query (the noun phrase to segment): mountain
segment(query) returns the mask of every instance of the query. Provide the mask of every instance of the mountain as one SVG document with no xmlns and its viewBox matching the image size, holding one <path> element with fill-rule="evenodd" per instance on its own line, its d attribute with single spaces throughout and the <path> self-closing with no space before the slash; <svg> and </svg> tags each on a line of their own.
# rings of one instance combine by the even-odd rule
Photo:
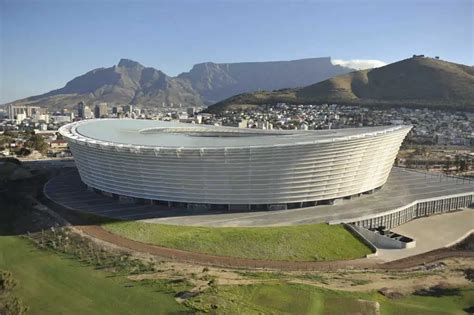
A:
<svg viewBox="0 0 474 315">
<path fill-rule="evenodd" d="M 272 90 L 284 88 L 292 88 L 301 87 L 330 78 L 334 76 L 348 73 L 354 69 L 347 68 L 337 65 L 333 65 L 329 57 L 324 57 L 320 58 L 315 58 L 287 61 L 257 62 L 229 63 L 216 63 L 208 62 L 195 65 L 189 72 L 180 74 L 178 77 L 189 81 L 192 86 L 203 98 L 206 102 L 213 103 L 240 93 L 262 90 Z"/>
<path fill-rule="evenodd" d="M 300 87 L 329 78 L 333 76 L 350 72 L 352 69 L 332 64 L 329 57 L 286 61 L 234 63 L 225 63 L 219 64 L 209 62 L 195 65 L 189 72 L 183 73 L 176 77 L 171 77 L 160 71 L 149 67 L 145 67 L 139 63 L 128 59 L 121 59 L 117 65 L 112 67 L 95 69 L 70 81 L 62 88 L 43 94 L 15 101 L 10 103 L 35 105 L 51 109 L 70 108 L 80 101 L 90 104 L 101 102 L 107 102 L 111 104 L 139 104 L 147 106 L 160 106 L 164 103 L 183 104 L 187 106 L 210 104 L 236 94 L 261 90 L 272 90 L 285 87 Z"/>
<path fill-rule="evenodd" d="M 44 94 L 23 99 L 12 103 L 22 103 L 57 109 L 64 107 L 70 107 L 81 101 L 88 103 L 101 102 L 124 104 L 142 104 L 152 106 L 159 106 L 163 103 L 183 103 L 191 105 L 199 105 L 203 103 L 199 94 L 190 86 L 189 82 L 168 76 L 164 73 L 153 68 L 145 67 L 139 63 L 128 59 L 121 59 L 117 65 L 109 68 L 101 68 L 95 69 L 68 82 L 64 87 Z"/>
<path fill-rule="evenodd" d="M 462 109 L 474 110 L 474 68 L 469 66 L 426 57 L 413 57 L 378 68 L 351 72 L 347 74 L 334 77 L 302 88 L 281 90 L 270 92 L 256 92 L 237 95 L 211 106 L 208 110 L 214 111 L 274 103 L 283 102 L 307 104 L 312 103 L 340 103 L 371 106 L 387 106 L 448 107 Z"/>
</svg>

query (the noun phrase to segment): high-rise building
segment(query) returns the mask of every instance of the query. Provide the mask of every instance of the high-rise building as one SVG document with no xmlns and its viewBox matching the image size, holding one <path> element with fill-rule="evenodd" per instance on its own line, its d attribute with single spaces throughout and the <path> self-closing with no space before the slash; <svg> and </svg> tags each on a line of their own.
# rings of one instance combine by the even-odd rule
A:
<svg viewBox="0 0 474 315">
<path fill-rule="evenodd" d="M 77 106 L 78 106 L 78 117 L 83 118 L 81 119 L 85 119 L 84 113 L 84 109 L 85 105 L 83 101 L 79 102 Z"/>
<path fill-rule="evenodd" d="M 8 109 L 9 117 L 10 119 L 14 119 L 18 114 L 22 114 L 24 113 L 27 117 L 31 117 L 35 114 L 40 112 L 40 107 L 36 106 L 32 106 L 18 105 L 10 104 Z"/>
<path fill-rule="evenodd" d="M 32 116 L 34 122 L 45 122 L 46 124 L 49 123 L 50 118 L 48 114 L 43 114 L 37 113 Z"/>
<path fill-rule="evenodd" d="M 195 111 L 196 113 L 196 108 L 194 107 L 190 107 L 188 108 L 187 109 L 187 113 L 189 117 L 194 117 Z"/>
<path fill-rule="evenodd" d="M 247 128 L 248 126 L 248 120 L 246 119 L 242 119 L 241 122 L 238 123 L 238 127 L 241 128 Z"/>
<path fill-rule="evenodd" d="M 27 118 L 26 114 L 23 112 L 24 113 L 20 113 L 16 114 L 15 118 L 16 120 L 16 124 L 21 124 L 21 122 Z"/>
<path fill-rule="evenodd" d="M 90 108 L 89 106 L 84 106 L 83 113 L 83 117 L 81 118 L 86 119 L 90 119 L 94 118 L 94 114 Z"/>
<path fill-rule="evenodd" d="M 96 104 L 94 110 L 94 114 L 95 118 L 102 118 L 107 116 L 108 112 L 108 110 L 107 103 L 98 103 L 100 104 Z"/>
<path fill-rule="evenodd" d="M 131 113 L 133 110 L 133 105 L 126 105 L 124 106 L 123 107 L 123 112 L 126 113 Z"/>
<path fill-rule="evenodd" d="M 114 106 L 112 109 L 112 113 L 115 114 L 119 114 L 123 112 L 123 108 L 120 106 Z"/>
</svg>

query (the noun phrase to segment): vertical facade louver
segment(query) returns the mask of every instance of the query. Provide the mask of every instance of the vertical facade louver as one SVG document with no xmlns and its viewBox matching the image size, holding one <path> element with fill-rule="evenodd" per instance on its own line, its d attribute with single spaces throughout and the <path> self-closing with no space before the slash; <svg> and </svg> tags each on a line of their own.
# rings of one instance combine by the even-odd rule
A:
<svg viewBox="0 0 474 315">
<path fill-rule="evenodd" d="M 411 126 L 397 126 L 345 129 L 330 131 L 257 131 L 226 127 L 220 127 L 133 120 L 89 120 L 70 124 L 61 128 L 60 132 L 67 140 L 83 182 L 89 186 L 105 192 L 142 199 L 210 205 L 273 205 L 324 201 L 355 195 L 380 187 L 386 182 L 401 144 Z"/>
</svg>

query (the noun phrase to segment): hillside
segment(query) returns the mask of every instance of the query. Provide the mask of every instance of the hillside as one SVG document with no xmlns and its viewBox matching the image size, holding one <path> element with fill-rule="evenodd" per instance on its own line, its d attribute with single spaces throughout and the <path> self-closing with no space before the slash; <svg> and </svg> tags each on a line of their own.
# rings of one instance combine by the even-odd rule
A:
<svg viewBox="0 0 474 315">
<path fill-rule="evenodd" d="M 51 109 L 71 108 L 81 100 L 89 104 L 100 102 L 107 102 L 111 104 L 139 104 L 153 107 L 165 104 L 183 104 L 187 106 L 210 104 L 236 94 L 261 90 L 270 90 L 287 87 L 300 87 L 329 78 L 333 76 L 350 72 L 353 69 L 333 65 L 329 57 L 288 61 L 235 63 L 225 63 L 219 64 L 210 62 L 195 65 L 190 72 L 183 73 L 176 77 L 171 77 L 159 70 L 144 66 L 137 62 L 122 58 L 117 65 L 112 67 L 95 69 L 70 81 L 62 88 L 43 94 L 15 101 L 10 103 L 37 105 Z"/>
<path fill-rule="evenodd" d="M 404 106 L 451 107 L 474 110 L 474 68 L 468 66 L 435 59 L 418 57 L 406 59 L 383 67 L 367 70 L 356 71 L 351 73 L 334 77 L 327 80 L 298 89 L 288 89 L 265 93 L 259 92 L 238 95 L 211 106 L 209 111 L 216 111 L 246 106 L 251 106 L 281 102 L 289 102 L 306 104 L 311 103 L 331 102 L 372 106 Z"/>
</svg>

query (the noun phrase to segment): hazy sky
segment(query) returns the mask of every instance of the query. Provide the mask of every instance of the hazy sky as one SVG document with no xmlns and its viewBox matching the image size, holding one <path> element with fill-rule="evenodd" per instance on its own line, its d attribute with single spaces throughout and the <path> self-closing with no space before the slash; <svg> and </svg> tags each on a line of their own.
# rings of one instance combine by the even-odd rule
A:
<svg viewBox="0 0 474 315">
<path fill-rule="evenodd" d="M 369 60 L 391 62 L 406 58 L 413 54 L 438 55 L 445 60 L 474 65 L 474 41 L 473 0 L 454 0 L 432 1 L 428 0 L 306 1 L 140 1 L 123 1 L 101 0 L 92 1 L 12 0 L 0 0 L 0 59 L 0 103 L 45 92 L 63 86 L 69 80 L 94 68 L 113 66 L 121 58 L 128 58 L 161 70 L 172 76 L 189 70 L 193 64 L 206 61 L 223 62 L 279 60 L 329 56 L 345 64 L 353 60 Z"/>
</svg>

